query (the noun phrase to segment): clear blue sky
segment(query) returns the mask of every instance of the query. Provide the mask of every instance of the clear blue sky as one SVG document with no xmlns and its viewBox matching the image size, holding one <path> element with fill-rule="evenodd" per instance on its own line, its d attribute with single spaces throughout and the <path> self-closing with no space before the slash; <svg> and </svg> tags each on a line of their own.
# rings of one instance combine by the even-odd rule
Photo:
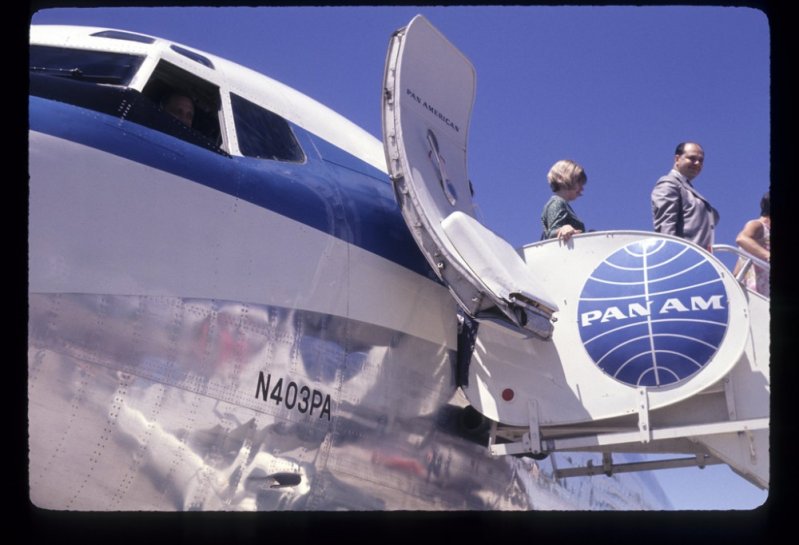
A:
<svg viewBox="0 0 799 545">
<path fill-rule="evenodd" d="M 101 8 L 51 9 L 34 13 L 32 23 L 112 26 L 167 38 L 229 59 L 280 80 L 340 112 L 379 138 L 381 131 L 381 83 L 389 35 L 421 12 L 471 60 L 477 71 L 477 95 L 470 132 L 469 169 L 484 224 L 517 247 L 539 238 L 541 210 L 551 193 L 545 178 L 550 165 L 568 157 L 582 164 L 589 175 L 586 190 L 573 207 L 590 229 L 652 229 L 649 195 L 654 182 L 671 168 L 675 144 L 688 139 L 703 144 L 706 156 L 705 168 L 694 184 L 721 212 L 716 242 L 732 245 L 744 222 L 759 215 L 759 200 L 770 184 L 770 34 L 768 17 L 756 9 L 739 7 L 541 7 L 418 7 Z M 668 470 L 655 473 L 677 509 L 750 509 L 760 506 L 768 496 L 722 466 L 699 469 Z"/>
</svg>

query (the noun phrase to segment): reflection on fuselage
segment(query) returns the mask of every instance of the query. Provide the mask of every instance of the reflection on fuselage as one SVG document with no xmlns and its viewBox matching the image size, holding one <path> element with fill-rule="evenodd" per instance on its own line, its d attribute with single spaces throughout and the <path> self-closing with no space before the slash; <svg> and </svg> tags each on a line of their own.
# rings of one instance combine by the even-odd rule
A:
<svg viewBox="0 0 799 545">
<path fill-rule="evenodd" d="M 31 497 L 36 505 L 49 508 L 89 510 L 414 509 L 562 508 L 575 499 L 553 480 L 549 462 L 488 457 L 482 437 L 469 437 L 460 424 L 452 356 L 431 343 L 368 325 L 301 311 L 165 297 L 32 294 L 30 300 L 31 347 L 29 392 L 37 401 L 30 406 Z M 299 410 L 300 398 L 289 400 L 289 383 L 331 396 L 331 417 Z M 281 390 L 272 386 L 264 398 L 257 386 L 259 372 L 284 379 Z M 534 500 L 525 491 L 533 478 L 542 494 Z M 281 485 L 274 475 L 297 475 L 289 485 Z M 515 479 L 508 483 L 509 466 L 517 466 Z M 39 389 L 55 392 L 48 396 L 34 396 Z M 634 505 L 643 498 L 622 498 Z"/>
</svg>

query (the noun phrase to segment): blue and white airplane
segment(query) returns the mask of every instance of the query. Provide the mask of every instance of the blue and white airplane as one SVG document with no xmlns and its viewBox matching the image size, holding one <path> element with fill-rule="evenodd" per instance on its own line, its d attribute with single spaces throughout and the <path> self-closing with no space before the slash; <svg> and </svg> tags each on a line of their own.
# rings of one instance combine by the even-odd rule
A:
<svg viewBox="0 0 799 545">
<path fill-rule="evenodd" d="M 213 55 L 157 38 L 116 29 L 33 25 L 30 34 L 30 138 L 28 390 L 30 499 L 39 508 L 59 510 L 218 510 L 663 509 L 670 505 L 650 473 L 652 469 L 723 463 L 763 489 L 769 486 L 769 299 L 745 290 L 717 258 L 687 241 L 647 232 L 596 232 L 575 236 L 569 245 L 544 240 L 516 250 L 476 220 L 467 166 L 469 119 L 474 98 L 474 69 L 466 58 L 421 15 L 390 38 L 383 89 L 383 143 L 319 103 L 280 83 Z M 769 266 L 746 255 L 751 266 Z"/>
</svg>

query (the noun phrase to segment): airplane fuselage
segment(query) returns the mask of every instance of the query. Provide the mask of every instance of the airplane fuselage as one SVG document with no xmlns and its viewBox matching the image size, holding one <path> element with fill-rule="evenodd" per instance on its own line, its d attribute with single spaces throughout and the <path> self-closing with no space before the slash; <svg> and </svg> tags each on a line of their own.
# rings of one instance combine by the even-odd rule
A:
<svg viewBox="0 0 799 545">
<path fill-rule="evenodd" d="M 30 493 L 34 504 L 45 509 L 88 510 L 402 509 L 598 508 L 653 505 L 658 502 L 639 481 L 613 477 L 592 494 L 557 483 L 550 462 L 486 455 L 485 428 L 464 421 L 465 402 L 457 384 L 458 308 L 415 244 L 398 209 L 382 160 L 380 142 L 304 96 L 215 57 L 133 34 L 90 36 L 96 29 L 37 29 L 31 37 L 37 47 L 128 55 L 138 59 L 126 76 L 115 72 L 99 78 L 85 67 L 33 65 L 30 101 L 29 358 Z M 157 93 L 167 84 L 186 84 L 204 102 L 206 134 L 181 126 L 158 106 Z M 263 129 L 265 139 L 288 139 L 263 152 L 252 134 Z M 259 124 L 269 122 L 280 127 L 272 132 Z M 261 117 L 246 117 L 255 105 Z"/>
</svg>

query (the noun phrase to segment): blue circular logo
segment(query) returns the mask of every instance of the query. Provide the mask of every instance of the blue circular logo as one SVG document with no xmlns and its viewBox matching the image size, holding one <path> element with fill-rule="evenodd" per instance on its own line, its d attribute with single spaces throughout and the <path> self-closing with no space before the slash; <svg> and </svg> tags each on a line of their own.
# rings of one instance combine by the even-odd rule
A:
<svg viewBox="0 0 799 545">
<path fill-rule="evenodd" d="M 606 258 L 593 272 L 584 285 L 578 305 L 578 326 L 582 342 L 591 358 L 602 371 L 619 381 L 632 386 L 662 387 L 687 380 L 709 363 L 718 350 L 728 328 L 728 298 L 720 274 L 699 251 L 681 242 L 659 239 L 650 239 L 627 245 Z"/>
</svg>

